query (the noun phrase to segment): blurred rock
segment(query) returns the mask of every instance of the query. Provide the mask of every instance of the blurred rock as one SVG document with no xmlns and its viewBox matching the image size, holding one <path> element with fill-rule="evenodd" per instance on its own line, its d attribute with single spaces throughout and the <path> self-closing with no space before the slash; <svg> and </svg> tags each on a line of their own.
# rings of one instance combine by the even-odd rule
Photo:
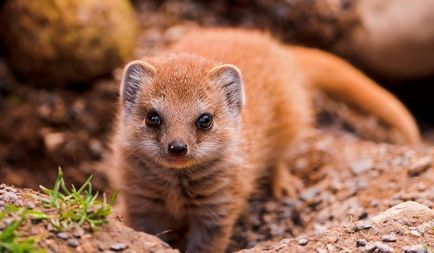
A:
<svg viewBox="0 0 434 253">
<path fill-rule="evenodd" d="M 45 86 L 60 85 L 71 83 L 84 83 L 104 74 L 108 74 L 117 66 L 130 57 L 136 42 L 137 22 L 135 14 L 128 0 L 40 0 L 36 1 L 26 0 L 10 0 L 5 2 L 0 14 L 3 25 L 1 36 L 5 43 L 8 61 L 15 72 L 39 85 Z"/>
<path fill-rule="evenodd" d="M 359 20 L 359 24 L 353 27 L 348 36 L 340 41 L 334 46 L 334 50 L 340 54 L 348 57 L 372 73 L 382 78 L 393 80 L 408 80 L 428 77 L 434 75 L 434 25 L 434 1 L 419 0 L 413 1 L 409 4 L 407 0 L 392 0 L 388 1 L 366 0 L 356 0 L 357 4 L 355 14 Z"/>
</svg>

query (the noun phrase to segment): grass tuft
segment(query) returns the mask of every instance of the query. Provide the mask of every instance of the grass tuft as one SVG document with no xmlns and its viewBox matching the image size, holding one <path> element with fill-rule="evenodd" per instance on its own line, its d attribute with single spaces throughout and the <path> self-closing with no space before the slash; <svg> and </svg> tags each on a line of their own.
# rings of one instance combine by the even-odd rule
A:
<svg viewBox="0 0 434 253">
<path fill-rule="evenodd" d="M 0 253 L 42 253 L 46 251 L 38 247 L 37 242 L 42 238 L 37 238 L 33 236 L 26 236 L 18 230 L 24 225 L 28 227 L 30 221 L 40 221 L 45 220 L 51 223 L 55 231 L 62 231 L 83 226 L 92 231 L 98 226 L 106 222 L 108 216 L 112 211 L 112 207 L 116 198 L 116 194 L 113 195 L 111 201 L 108 202 L 104 193 L 102 200 L 98 199 L 98 192 L 94 192 L 91 184 L 92 176 L 90 176 L 82 186 L 78 190 L 73 184 L 69 190 L 65 184 L 62 171 L 59 167 L 57 178 L 52 189 L 40 186 L 41 190 L 49 197 L 38 198 L 43 208 L 41 211 L 13 205 L 7 205 L 4 209 L 0 210 L 0 224 L 4 225 L 0 230 Z"/>
<path fill-rule="evenodd" d="M 17 230 L 25 221 L 29 219 L 34 220 L 40 220 L 48 218 L 46 215 L 38 211 L 31 210 L 26 208 L 19 208 L 14 205 L 7 205 L 0 213 L 0 221 L 2 221 L 6 218 L 11 218 L 8 223 L 5 227 L 0 233 L 0 252 L 5 253 L 42 253 L 47 252 L 39 248 L 36 244 L 36 238 L 29 236 L 28 237 L 20 235 Z"/>
<path fill-rule="evenodd" d="M 90 176 L 82 186 L 78 190 L 73 184 L 69 190 L 64 183 L 62 168 L 59 168 L 57 179 L 52 189 L 50 189 L 40 186 L 41 190 L 48 195 L 48 199 L 42 199 L 42 202 L 45 207 L 54 209 L 54 214 L 49 219 L 54 228 L 59 231 L 63 231 L 73 227 L 79 227 L 87 224 L 92 231 L 98 226 L 106 222 L 106 218 L 112 211 L 112 206 L 114 203 L 116 198 L 116 194 L 113 195 L 111 201 L 107 202 L 105 193 L 102 200 L 97 199 L 99 193 L 93 191 L 92 184 L 91 185 L 92 176 Z"/>
</svg>

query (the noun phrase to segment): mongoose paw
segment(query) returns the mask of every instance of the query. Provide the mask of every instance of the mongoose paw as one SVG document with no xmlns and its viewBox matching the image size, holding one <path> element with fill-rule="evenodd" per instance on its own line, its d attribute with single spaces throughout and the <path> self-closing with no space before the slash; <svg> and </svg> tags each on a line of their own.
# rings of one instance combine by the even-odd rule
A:
<svg viewBox="0 0 434 253">
<path fill-rule="evenodd" d="M 303 186 L 302 181 L 297 177 L 291 174 L 286 166 L 279 166 L 274 174 L 272 185 L 272 192 L 275 199 L 279 200 L 286 196 L 292 198 L 297 198 Z"/>
</svg>

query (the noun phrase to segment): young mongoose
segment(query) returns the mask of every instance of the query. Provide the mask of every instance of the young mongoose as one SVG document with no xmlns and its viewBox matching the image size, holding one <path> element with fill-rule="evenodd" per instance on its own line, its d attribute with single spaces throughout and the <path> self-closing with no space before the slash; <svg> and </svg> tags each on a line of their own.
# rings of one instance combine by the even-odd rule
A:
<svg viewBox="0 0 434 253">
<path fill-rule="evenodd" d="M 260 32 L 231 29 L 202 29 L 187 35 L 173 46 L 166 55 L 131 62 L 125 67 L 120 90 L 120 107 L 112 145 L 114 165 L 111 174 L 116 187 L 120 190 L 123 214 L 128 224 L 137 230 L 164 235 L 187 253 L 214 253 L 225 252 L 233 226 L 256 184 L 256 180 L 268 171 L 272 173 L 272 191 L 276 198 L 285 194 L 295 194 L 295 189 L 287 168 L 286 158 L 292 144 L 311 128 L 314 117 L 308 89 L 308 85 L 314 85 L 355 104 L 362 109 L 377 116 L 401 132 L 409 144 L 417 144 L 420 140 L 418 129 L 411 115 L 398 100 L 343 60 L 321 51 L 284 45 Z"/>
</svg>

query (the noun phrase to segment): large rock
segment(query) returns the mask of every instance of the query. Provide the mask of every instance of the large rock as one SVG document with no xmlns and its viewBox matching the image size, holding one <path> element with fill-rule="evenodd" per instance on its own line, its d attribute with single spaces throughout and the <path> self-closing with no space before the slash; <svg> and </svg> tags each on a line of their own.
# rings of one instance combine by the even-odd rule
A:
<svg viewBox="0 0 434 253">
<path fill-rule="evenodd" d="M 356 15 L 359 19 L 359 24 L 353 27 L 349 35 L 341 41 L 334 47 L 337 52 L 349 57 L 376 75 L 393 80 L 399 80 L 406 79 L 408 80 L 434 76 L 434 1 L 424 0 L 417 0 L 413 1 L 399 0 L 382 1 L 374 0 L 357 0 Z"/>
<path fill-rule="evenodd" d="M 130 57 L 136 41 L 137 23 L 135 14 L 128 0 L 40 0 L 36 1 L 28 0 L 9 0 L 4 5 L 0 13 L 2 20 L 1 36 L 5 43 L 9 63 L 14 71 L 33 81 L 38 84 L 46 86 L 60 84 L 86 82 L 96 77 L 109 73 L 114 68 Z"/>
<path fill-rule="evenodd" d="M 279 252 L 420 252 L 431 253 L 434 245 L 434 211 L 427 207 L 416 202 L 408 201 L 395 206 L 366 221 L 359 221 L 354 223 L 346 224 L 340 227 L 334 227 L 322 233 L 314 235 L 310 234 L 296 239 L 285 239 L 279 242 L 273 243 L 265 243 L 254 248 L 240 251 L 240 253 Z M 412 251 L 417 249 L 421 251 Z"/>
</svg>

